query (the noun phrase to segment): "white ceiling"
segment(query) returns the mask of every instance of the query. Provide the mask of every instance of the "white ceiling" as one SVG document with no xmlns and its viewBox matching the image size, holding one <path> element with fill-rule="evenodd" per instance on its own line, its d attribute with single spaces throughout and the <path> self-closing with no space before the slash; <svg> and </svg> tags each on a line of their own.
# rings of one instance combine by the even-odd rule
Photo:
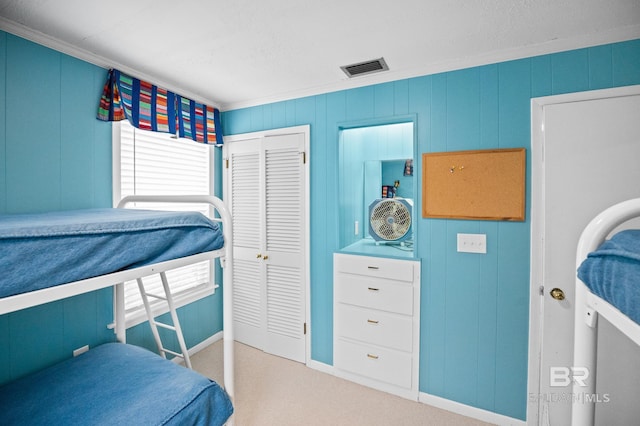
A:
<svg viewBox="0 0 640 426">
<path fill-rule="evenodd" d="M 240 0 L 106 0 L 0 0 L 0 29 L 10 32 L 104 67 L 114 67 L 173 91 L 217 106 L 225 110 L 484 64 L 593 45 L 640 38 L 640 0 Z M 390 68 L 388 72 L 348 79 L 339 66 L 384 57 Z"/>
</svg>

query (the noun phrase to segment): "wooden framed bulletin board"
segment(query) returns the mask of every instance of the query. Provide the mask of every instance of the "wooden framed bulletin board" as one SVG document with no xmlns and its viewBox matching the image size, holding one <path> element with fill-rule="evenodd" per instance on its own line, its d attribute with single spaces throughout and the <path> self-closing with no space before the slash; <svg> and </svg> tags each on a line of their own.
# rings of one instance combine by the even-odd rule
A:
<svg viewBox="0 0 640 426">
<path fill-rule="evenodd" d="M 525 148 L 424 153 L 422 157 L 422 216 L 426 218 L 449 218 L 482 220 L 525 221 L 525 190 L 526 152 Z"/>
</svg>

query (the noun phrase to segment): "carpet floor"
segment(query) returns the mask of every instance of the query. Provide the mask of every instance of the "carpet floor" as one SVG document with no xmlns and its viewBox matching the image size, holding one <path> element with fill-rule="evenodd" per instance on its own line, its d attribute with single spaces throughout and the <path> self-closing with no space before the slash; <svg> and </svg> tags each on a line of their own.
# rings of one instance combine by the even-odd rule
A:
<svg viewBox="0 0 640 426">
<path fill-rule="evenodd" d="M 308 367 L 303 364 L 268 354 L 246 345 L 235 342 L 235 406 L 234 426 L 356 426 L 360 425 L 373 426 L 465 426 L 488 425 L 483 422 L 363 386 Z M 195 370 L 223 385 L 222 354 L 222 341 L 218 341 L 192 356 L 191 361 Z"/>
</svg>

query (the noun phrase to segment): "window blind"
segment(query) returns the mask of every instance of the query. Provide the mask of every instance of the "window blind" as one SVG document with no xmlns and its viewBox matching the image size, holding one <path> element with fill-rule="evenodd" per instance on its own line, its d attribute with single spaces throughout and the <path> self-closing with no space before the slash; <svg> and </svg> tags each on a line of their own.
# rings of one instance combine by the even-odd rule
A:
<svg viewBox="0 0 640 426">
<path fill-rule="evenodd" d="M 212 154 L 207 146 L 167 134 L 136 129 L 125 120 L 119 123 L 120 173 L 120 197 L 131 195 L 157 195 L 210 194 L 212 186 L 211 181 Z M 172 270 L 166 273 L 176 304 L 180 306 L 212 293 L 214 289 L 213 280 L 212 261 L 207 261 Z M 142 321 L 144 309 L 136 281 L 125 282 L 125 307 L 128 326 Z M 135 208 L 169 210 L 196 210 L 206 215 L 210 215 L 210 205 L 194 204 L 189 205 L 177 204 L 144 203 L 131 206 Z M 154 275 L 143 279 L 147 291 L 156 294 L 163 294 L 162 285 L 159 275 Z M 165 307 L 167 303 L 157 302 L 153 312 Z M 119 126 L 115 125 L 114 134 Z"/>
</svg>

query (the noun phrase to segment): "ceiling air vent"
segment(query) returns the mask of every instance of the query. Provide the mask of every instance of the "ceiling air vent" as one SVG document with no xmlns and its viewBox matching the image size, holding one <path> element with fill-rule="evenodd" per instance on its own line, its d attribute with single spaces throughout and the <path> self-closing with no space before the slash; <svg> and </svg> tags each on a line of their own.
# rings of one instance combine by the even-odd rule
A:
<svg viewBox="0 0 640 426">
<path fill-rule="evenodd" d="M 389 69 L 383 57 L 378 59 L 368 61 L 340 67 L 345 73 L 350 78 L 363 75 L 379 72 L 385 71 Z"/>
</svg>

